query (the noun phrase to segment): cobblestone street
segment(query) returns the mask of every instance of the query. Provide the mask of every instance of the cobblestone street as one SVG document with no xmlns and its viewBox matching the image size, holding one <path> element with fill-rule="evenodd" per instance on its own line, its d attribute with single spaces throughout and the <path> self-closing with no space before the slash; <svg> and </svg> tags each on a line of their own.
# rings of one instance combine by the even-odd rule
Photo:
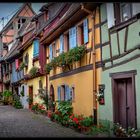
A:
<svg viewBox="0 0 140 140">
<path fill-rule="evenodd" d="M 15 109 L 14 107 L 10 106 L 0 106 L 0 137 L 92 137 L 88 135 L 81 134 L 69 128 L 63 127 L 60 125 L 54 122 L 51 122 L 46 116 L 35 114 L 30 111 L 26 109 Z"/>
</svg>

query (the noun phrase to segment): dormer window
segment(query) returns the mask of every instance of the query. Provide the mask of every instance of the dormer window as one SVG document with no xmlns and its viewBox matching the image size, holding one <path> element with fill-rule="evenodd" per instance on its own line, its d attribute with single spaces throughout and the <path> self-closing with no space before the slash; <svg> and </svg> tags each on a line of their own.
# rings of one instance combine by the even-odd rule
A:
<svg viewBox="0 0 140 140">
<path fill-rule="evenodd" d="M 22 18 L 18 20 L 18 28 L 19 30 L 26 21 L 26 19 Z"/>
</svg>

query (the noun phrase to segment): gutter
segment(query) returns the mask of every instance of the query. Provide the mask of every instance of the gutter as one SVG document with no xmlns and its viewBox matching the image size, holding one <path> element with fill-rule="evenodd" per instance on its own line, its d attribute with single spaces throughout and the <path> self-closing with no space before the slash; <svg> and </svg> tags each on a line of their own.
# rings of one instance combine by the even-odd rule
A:
<svg viewBox="0 0 140 140">
<path fill-rule="evenodd" d="M 97 107 L 96 94 L 97 90 L 96 89 L 97 83 L 96 76 L 97 78 L 96 69 L 96 59 L 95 44 L 95 28 L 94 30 L 95 21 L 96 9 L 93 11 L 95 12 L 93 12 L 89 10 L 84 7 L 84 4 L 81 4 L 81 10 L 83 10 L 89 14 L 92 15 L 92 20 L 93 18 L 92 23 L 92 34 L 91 41 L 93 52 L 92 50 L 93 58 L 93 108 L 94 120 L 95 118 L 94 123 L 97 124 Z M 94 42 L 93 40 L 94 37 Z"/>
</svg>

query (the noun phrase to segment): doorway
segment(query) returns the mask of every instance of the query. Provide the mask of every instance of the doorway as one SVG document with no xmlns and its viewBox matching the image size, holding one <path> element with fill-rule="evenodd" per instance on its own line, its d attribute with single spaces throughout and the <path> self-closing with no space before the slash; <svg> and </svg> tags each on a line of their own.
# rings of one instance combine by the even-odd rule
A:
<svg viewBox="0 0 140 140">
<path fill-rule="evenodd" d="M 54 88 L 52 84 L 50 87 L 50 99 L 52 103 L 55 101 Z M 55 105 L 53 103 L 50 109 L 53 113 L 55 110 Z"/>
<path fill-rule="evenodd" d="M 121 124 L 123 128 L 128 128 L 129 126 L 133 128 L 136 128 L 136 107 L 135 90 L 135 82 L 134 78 L 135 78 L 133 73 L 116 73 L 118 74 L 113 74 L 112 79 L 112 85 L 113 101 L 113 110 L 114 122 L 117 123 Z"/>
<path fill-rule="evenodd" d="M 33 104 L 33 86 L 29 86 L 29 109 L 31 109 L 31 107 Z"/>
</svg>

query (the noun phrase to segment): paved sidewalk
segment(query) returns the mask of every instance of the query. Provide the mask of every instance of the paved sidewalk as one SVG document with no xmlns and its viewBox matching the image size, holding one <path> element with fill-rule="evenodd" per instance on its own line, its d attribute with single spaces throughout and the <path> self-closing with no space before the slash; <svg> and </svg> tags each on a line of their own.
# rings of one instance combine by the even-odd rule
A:
<svg viewBox="0 0 140 140">
<path fill-rule="evenodd" d="M 51 122 L 46 116 L 35 114 L 30 111 L 26 109 L 15 109 L 14 107 L 10 106 L 4 106 L 0 105 L 0 137 L 59 137 L 93 137 L 91 136 L 82 134 L 75 131 L 69 128 L 64 127 L 54 122 Z"/>
</svg>

